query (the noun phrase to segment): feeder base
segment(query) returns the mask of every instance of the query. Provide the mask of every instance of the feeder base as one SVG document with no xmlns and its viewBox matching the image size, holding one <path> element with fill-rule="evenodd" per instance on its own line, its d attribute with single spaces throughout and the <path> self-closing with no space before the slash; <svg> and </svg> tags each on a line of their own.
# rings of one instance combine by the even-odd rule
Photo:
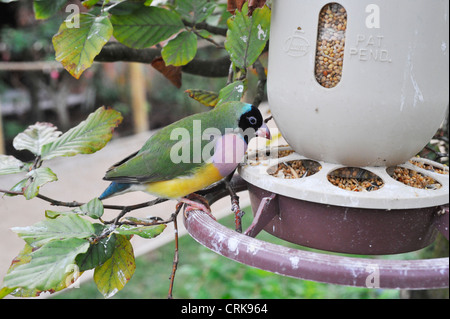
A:
<svg viewBox="0 0 450 319">
<path fill-rule="evenodd" d="M 265 231 L 277 237 L 293 243 L 312 248 L 341 253 L 380 255 L 403 253 L 417 250 L 426 247 L 434 241 L 438 231 L 434 226 L 436 222 L 439 207 L 431 207 L 416 209 L 399 209 L 395 210 L 367 209 L 328 205 L 300 200 L 277 194 L 267 205 L 264 215 L 273 214 L 273 218 L 263 227 Z M 272 192 L 264 190 L 249 183 L 248 187 L 254 215 L 264 197 L 273 196 Z"/>
</svg>

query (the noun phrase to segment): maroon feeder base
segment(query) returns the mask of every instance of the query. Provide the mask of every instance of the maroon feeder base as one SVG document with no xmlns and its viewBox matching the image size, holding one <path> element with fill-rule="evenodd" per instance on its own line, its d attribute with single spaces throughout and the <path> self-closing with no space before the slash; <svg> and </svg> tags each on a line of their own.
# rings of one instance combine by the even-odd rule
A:
<svg viewBox="0 0 450 319">
<path fill-rule="evenodd" d="M 435 226 L 436 220 L 440 217 L 438 213 L 442 207 L 431 207 L 412 209 L 401 209 L 391 210 L 344 207 L 322 204 L 291 198 L 277 194 L 269 202 L 264 212 L 265 224 L 259 223 L 265 231 L 277 237 L 293 243 L 312 248 L 341 253 L 373 255 L 398 254 L 418 250 L 431 244 L 435 239 L 438 232 Z M 257 210 L 261 202 L 274 194 L 248 183 L 249 193 L 254 215 L 258 214 Z M 256 235 L 253 230 L 252 238 Z"/>
<path fill-rule="evenodd" d="M 191 236 L 201 244 L 219 254 L 244 264 L 275 273 L 301 279 L 334 284 L 371 288 L 396 289 L 433 289 L 449 287 L 449 258 L 443 258 L 416 260 L 397 260 L 358 258 L 341 256 L 295 249 L 273 244 L 253 238 L 260 230 L 265 229 L 282 238 L 288 236 L 278 232 L 277 228 L 286 226 L 277 225 L 279 217 L 273 206 L 281 204 L 274 199 L 280 195 L 270 194 L 258 194 L 251 191 L 252 202 L 257 197 L 259 202 L 253 223 L 243 235 L 220 224 L 201 211 L 191 211 L 184 219 L 185 226 Z M 360 251 L 361 246 L 366 253 L 371 241 L 361 241 L 363 237 L 368 238 L 379 231 L 378 243 L 372 243 L 373 249 L 368 253 L 392 253 L 421 248 L 432 242 L 438 230 L 448 239 L 449 211 L 446 205 L 438 214 L 435 207 L 432 213 L 425 212 L 422 217 L 421 223 L 427 223 L 424 227 L 420 225 L 415 228 L 415 236 L 411 244 L 406 240 L 401 243 L 390 242 L 395 239 L 386 230 L 378 229 L 372 234 L 368 233 L 362 236 L 344 250 Z M 353 242 L 351 237 L 341 236 L 338 243 L 333 243 L 333 238 L 321 233 L 320 242 L 330 250 L 340 251 L 339 245 L 343 244 L 346 240 Z M 401 217 L 393 221 L 394 225 L 383 225 L 398 232 L 405 228 L 395 224 L 402 220 L 411 226 L 415 226 Z M 344 221 L 351 216 L 345 216 L 345 211 L 338 211 L 336 216 Z M 294 241 L 298 241 L 300 231 L 293 235 Z M 376 218 L 368 216 L 369 223 L 374 223 Z M 308 227 L 317 227 L 311 223 Z M 302 232 L 308 232 L 307 226 Z M 408 235 L 403 233 L 399 238 Z M 335 222 L 330 220 L 330 225 Z M 418 233 L 422 238 L 417 238 Z M 382 249 L 380 245 L 386 245 Z M 369 231 L 370 227 L 365 230 Z"/>
</svg>

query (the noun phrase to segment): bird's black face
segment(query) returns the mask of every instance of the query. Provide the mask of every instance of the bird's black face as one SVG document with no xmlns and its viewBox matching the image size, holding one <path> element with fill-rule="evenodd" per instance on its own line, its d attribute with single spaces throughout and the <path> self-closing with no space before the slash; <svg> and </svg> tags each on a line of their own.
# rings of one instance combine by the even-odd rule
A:
<svg viewBox="0 0 450 319">
<path fill-rule="evenodd" d="M 238 126 L 243 132 L 244 139 L 248 143 L 249 139 L 250 139 L 257 135 L 261 127 L 268 128 L 265 124 L 262 116 L 257 107 L 251 106 L 251 109 L 242 115 L 239 120 Z M 267 129 L 266 135 L 264 137 L 270 136 Z"/>
<path fill-rule="evenodd" d="M 245 113 L 240 117 L 238 126 L 244 131 L 248 130 L 246 129 L 252 128 L 255 132 L 260 128 L 263 123 L 263 119 L 261 114 L 259 110 L 255 107 L 251 105 L 251 109 Z"/>
</svg>

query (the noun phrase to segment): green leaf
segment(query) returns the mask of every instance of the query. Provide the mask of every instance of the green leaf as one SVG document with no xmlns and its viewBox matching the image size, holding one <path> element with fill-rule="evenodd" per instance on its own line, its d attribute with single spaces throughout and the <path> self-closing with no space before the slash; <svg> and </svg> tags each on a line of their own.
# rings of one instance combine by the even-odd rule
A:
<svg viewBox="0 0 450 319">
<path fill-rule="evenodd" d="M 166 65 L 170 65 L 179 66 L 185 65 L 191 61 L 195 57 L 197 50 L 197 39 L 196 35 L 192 32 L 184 31 L 180 33 L 174 38 L 170 40 L 162 50 L 161 53 Z"/>
<path fill-rule="evenodd" d="M 248 3 L 246 2 L 242 8 L 242 11 L 236 11 L 235 16 L 230 17 L 227 22 L 228 28 L 225 44 L 225 48 L 229 53 L 232 61 L 238 68 L 246 68 L 255 62 L 263 50 L 269 37 L 271 11 L 267 6 L 255 9 L 251 17 L 248 16 Z"/>
<path fill-rule="evenodd" d="M 35 250 L 30 245 L 26 244 L 20 253 L 14 258 L 8 271 L 9 274 L 15 268 L 20 265 L 26 264 L 30 262 L 32 258 L 30 254 Z M 43 291 L 38 289 L 33 288 L 29 289 L 25 287 L 16 288 L 18 287 L 11 288 L 5 287 L 10 291 L 5 291 L 5 295 L 9 293 L 15 297 L 36 297 L 40 295 Z M 68 267 L 67 271 L 68 270 L 66 279 L 54 288 L 51 289 L 50 292 L 55 292 L 61 290 L 65 288 L 72 283 L 72 280 L 76 279 L 75 276 L 78 278 L 79 273 L 76 268 L 76 264 L 73 267 Z M 71 274 L 71 268 L 74 270 Z"/>
<path fill-rule="evenodd" d="M 70 21 L 64 21 L 61 25 L 58 32 L 52 39 L 56 55 L 56 60 L 61 62 L 65 69 L 73 76 L 78 79 L 84 71 L 92 65 L 94 59 L 111 37 L 113 32 L 113 28 L 107 16 L 93 16 L 89 14 L 82 13 L 77 16 L 79 19 L 79 26 L 74 26 Z"/>
<path fill-rule="evenodd" d="M 0 175 L 13 174 L 27 171 L 30 165 L 31 164 L 26 164 L 19 160 L 13 156 L 0 154 Z"/>
<path fill-rule="evenodd" d="M 96 284 L 98 289 L 106 299 L 112 296 L 122 289 L 131 278 L 134 273 L 136 267 L 133 249 L 129 240 L 124 236 L 118 235 L 115 248 L 111 258 L 101 265 L 95 268 L 94 275 L 94 281 Z"/>
<path fill-rule="evenodd" d="M 114 27 L 114 36 L 117 40 L 126 45 L 133 48 L 140 49 L 150 47 L 170 37 L 184 27 L 184 25 L 178 15 L 168 10 L 161 8 L 150 6 L 152 7 L 143 7 L 139 10 L 127 15 L 111 15 L 111 22 Z"/>
<path fill-rule="evenodd" d="M 33 2 L 34 7 L 35 17 L 37 19 L 46 19 L 52 16 L 58 12 L 67 2 L 67 0 L 34 0 L 34 4 Z"/>
<path fill-rule="evenodd" d="M 39 247 L 49 242 L 56 240 L 68 239 L 73 238 L 86 239 L 95 235 L 95 230 L 93 224 L 79 216 L 75 214 L 66 214 L 58 216 L 57 218 L 48 218 L 31 226 L 23 227 L 18 227 L 12 228 L 12 231 L 16 233 L 27 243 L 33 247 Z"/>
<path fill-rule="evenodd" d="M 0 299 L 2 299 L 9 294 L 15 291 L 16 290 L 15 286 L 14 288 L 2 287 L 0 290 Z"/>
<path fill-rule="evenodd" d="M 209 107 L 215 107 L 218 101 L 218 94 L 215 92 L 208 91 L 196 89 L 189 89 L 184 92 L 188 93 L 189 97 Z"/>
<path fill-rule="evenodd" d="M 153 238 L 157 236 L 163 232 L 166 227 L 165 223 L 160 225 L 144 226 L 139 226 L 121 225 L 120 227 L 116 228 L 115 232 L 122 235 L 137 235 L 143 238 L 150 239 L 148 238 Z"/>
<path fill-rule="evenodd" d="M 41 291 L 54 290 L 59 290 L 71 284 L 74 267 L 76 268 L 75 259 L 78 254 L 86 252 L 89 247 L 89 241 L 77 238 L 69 238 L 71 239 L 55 240 L 50 242 L 36 250 L 21 257 L 27 259 L 32 258 L 28 262 L 24 262 L 12 268 L 4 277 L 4 285 L 10 288 L 19 287 L 27 289 L 37 289 Z"/>
<path fill-rule="evenodd" d="M 32 253 L 33 249 L 29 244 L 25 244 L 24 248 L 20 251 L 18 255 L 13 259 L 7 273 L 9 273 L 15 268 L 20 265 L 30 263 L 31 259 L 30 253 Z M 2 294 L 1 299 L 5 296 L 10 293 L 15 296 L 20 297 L 25 294 L 28 297 L 34 297 L 39 295 L 39 291 L 35 289 L 30 289 L 30 290 L 13 287 L 12 288 L 4 287 L 2 290 Z"/>
<path fill-rule="evenodd" d="M 231 101 L 240 101 L 246 89 L 246 84 L 242 81 L 236 81 L 232 83 L 231 83 L 225 87 L 220 90 L 217 104 L 219 104 Z"/>
<path fill-rule="evenodd" d="M 183 18 L 190 22 L 195 23 L 199 23 L 205 20 L 208 16 L 212 14 L 216 5 L 208 0 L 177 0 L 176 2 L 177 8 L 177 12 L 181 14 Z"/>
<path fill-rule="evenodd" d="M 122 1 L 110 6 L 110 7 L 106 9 L 108 13 L 112 14 L 113 15 L 126 15 L 131 14 L 135 11 L 140 9 L 144 6 L 142 1 L 130 1 L 124 0 L 126 1 Z"/>
<path fill-rule="evenodd" d="M 94 219 L 98 219 L 99 218 L 103 215 L 104 211 L 103 203 L 97 198 L 93 199 L 87 203 L 75 209 L 74 212 L 81 214 L 86 215 Z"/>
<path fill-rule="evenodd" d="M 100 240 L 96 244 L 91 244 L 87 252 L 83 254 L 78 255 L 76 259 L 76 263 L 81 271 L 89 270 L 101 265 L 105 262 L 110 258 L 111 258 L 115 248 L 116 242 L 116 234 L 112 234 Z M 96 229 L 96 235 L 101 235 L 102 233 L 107 227 L 100 224 L 94 224 L 94 228 Z"/>
<path fill-rule="evenodd" d="M 94 219 L 99 219 L 103 215 L 104 211 L 103 203 L 97 198 L 91 199 L 91 201 L 72 210 L 63 212 L 48 210 L 45 211 L 45 216 L 51 219 L 55 218 L 61 215 L 71 215 L 76 214 L 88 216 Z"/>
<path fill-rule="evenodd" d="M 22 193 L 26 187 L 29 180 L 30 179 L 27 178 L 23 179 L 14 185 L 10 190 L 11 192 L 15 192 Z M 3 196 L 16 196 L 18 195 L 12 194 L 6 194 Z"/>
<path fill-rule="evenodd" d="M 16 150 L 28 150 L 36 155 L 41 155 L 41 149 L 43 145 L 51 142 L 57 139 L 61 134 L 61 132 L 57 131 L 57 127 L 50 123 L 42 123 L 38 122 L 38 123 L 29 126 L 24 132 L 20 133 L 15 137 L 13 141 L 13 145 Z"/>
<path fill-rule="evenodd" d="M 31 182 L 24 190 L 24 195 L 27 200 L 31 199 L 38 195 L 40 187 L 44 185 L 49 182 L 57 181 L 57 176 L 50 168 L 44 167 L 40 167 L 29 172 L 27 175 L 30 178 Z"/>
<path fill-rule="evenodd" d="M 89 115 L 87 119 L 65 133 L 56 140 L 43 146 L 42 151 L 42 159 L 46 160 L 61 156 L 73 156 L 79 154 L 89 154 L 97 151 L 104 147 L 111 138 L 114 128 L 118 126 L 122 120 L 120 113 L 114 110 L 102 107 Z"/>
<path fill-rule="evenodd" d="M 99 0 L 84 0 L 86 1 L 82 1 L 82 4 L 85 8 L 89 9 L 95 5 L 95 4 L 99 2 Z"/>
</svg>

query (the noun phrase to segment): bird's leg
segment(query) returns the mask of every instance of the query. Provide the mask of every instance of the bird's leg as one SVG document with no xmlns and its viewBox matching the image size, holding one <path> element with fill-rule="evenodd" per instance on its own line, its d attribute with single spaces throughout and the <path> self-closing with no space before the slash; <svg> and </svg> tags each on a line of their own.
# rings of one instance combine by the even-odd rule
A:
<svg viewBox="0 0 450 319">
<path fill-rule="evenodd" d="M 208 202 L 207 201 L 203 196 L 193 193 L 185 197 L 181 198 L 178 204 L 183 203 L 187 204 L 187 206 L 184 213 L 186 217 L 189 212 L 193 210 L 200 210 L 204 212 L 208 215 L 215 220 L 217 219 L 211 214 L 211 209 Z M 203 203 L 201 203 L 197 201 L 201 201 Z"/>
<path fill-rule="evenodd" d="M 225 179 L 225 184 L 230 194 L 231 200 L 231 209 L 232 211 L 235 215 L 235 230 L 240 233 L 242 233 L 242 221 L 241 223 L 242 218 L 245 213 L 245 212 L 240 209 L 239 198 L 238 196 L 227 179 Z"/>
</svg>

